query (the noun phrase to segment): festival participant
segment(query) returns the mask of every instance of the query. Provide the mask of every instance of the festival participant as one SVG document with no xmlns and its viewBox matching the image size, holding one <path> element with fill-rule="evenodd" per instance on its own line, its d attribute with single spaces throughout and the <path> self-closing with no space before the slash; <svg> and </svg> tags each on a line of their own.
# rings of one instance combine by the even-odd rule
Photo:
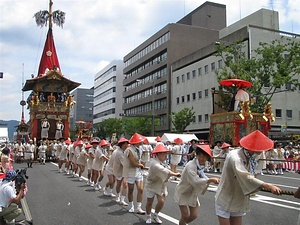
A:
<svg viewBox="0 0 300 225">
<path fill-rule="evenodd" d="M 276 166 L 276 161 L 273 161 L 278 159 L 278 153 L 276 148 L 273 148 L 269 150 L 266 153 L 266 159 L 268 159 L 267 164 L 268 164 L 267 166 L 267 170 L 268 174 L 273 174 L 277 175 Z"/>
<path fill-rule="evenodd" d="M 142 158 L 141 158 L 144 163 L 145 161 L 146 166 L 150 161 L 150 154 L 153 150 L 153 149 L 149 142 L 147 138 L 146 138 L 141 147 L 143 152 L 142 154 Z"/>
<path fill-rule="evenodd" d="M 16 192 L 13 181 L 17 175 L 15 171 L 14 170 L 10 170 L 6 172 L 6 176 L 5 177 L 0 184 L 0 224 L 8 224 L 16 218 L 22 213 L 22 209 L 19 208 L 18 205 L 20 201 L 24 194 L 24 189 L 26 188 L 26 184 L 25 183 L 21 184 L 20 192 L 17 195 Z M 8 223 L 5 222 L 7 221 Z"/>
<path fill-rule="evenodd" d="M 67 140 L 63 142 L 63 139 L 61 139 L 61 152 L 59 158 L 59 172 L 62 172 L 62 166 L 65 162 L 65 167 L 64 172 L 68 172 L 67 168 L 68 160 L 68 156 L 70 148 L 71 141 L 68 138 Z"/>
<path fill-rule="evenodd" d="M 94 184 L 94 187 L 96 191 L 100 191 L 102 189 L 100 183 L 102 180 L 104 176 L 104 170 L 105 162 L 109 160 L 110 159 L 106 156 L 107 152 L 106 149 L 108 145 L 108 143 L 107 141 L 103 139 L 100 143 L 100 149 L 99 146 L 95 152 L 95 157 L 93 161 L 92 168 L 93 171 L 92 180 Z M 100 177 L 99 175 L 100 172 Z M 99 176 L 99 180 L 98 178 Z"/>
<path fill-rule="evenodd" d="M 116 191 L 117 195 L 116 202 L 118 202 L 122 205 L 128 206 L 128 205 L 125 201 L 126 194 L 128 185 L 125 177 L 123 177 L 124 154 L 124 152 L 127 148 L 129 143 L 128 139 L 122 138 L 118 141 L 117 145 L 117 149 L 115 151 L 115 158 L 113 166 L 113 172 L 117 182 L 116 187 Z M 122 187 L 122 192 L 121 189 L 121 185 Z"/>
<path fill-rule="evenodd" d="M 51 145 L 52 153 L 52 157 L 55 162 L 57 159 L 57 154 L 58 144 L 56 140 L 55 139 Z"/>
<path fill-rule="evenodd" d="M 185 225 L 191 222 L 197 218 L 198 214 L 198 209 L 200 205 L 198 198 L 198 193 L 201 192 L 203 193 L 206 189 L 208 184 L 212 182 L 218 185 L 219 181 L 219 178 L 209 178 L 205 175 L 204 171 L 205 167 L 205 163 L 212 155 L 209 145 L 201 145 L 195 144 L 195 151 L 196 155 L 195 158 L 187 163 L 183 171 L 181 176 L 181 180 L 176 187 L 174 196 L 175 202 L 177 202 L 180 208 L 181 216 L 179 221 L 179 225 Z"/>
<path fill-rule="evenodd" d="M 50 128 L 50 124 L 47 119 L 48 118 L 44 118 L 41 123 L 41 128 L 42 126 L 41 133 L 41 139 L 48 139 L 48 132 Z"/>
<path fill-rule="evenodd" d="M 25 155 L 24 159 L 26 160 L 28 168 L 32 168 L 33 160 L 34 159 L 35 145 L 33 144 L 33 140 L 30 139 L 28 144 L 25 147 Z"/>
<path fill-rule="evenodd" d="M 187 153 L 188 159 L 189 162 L 191 160 L 194 159 L 195 155 L 195 152 L 196 146 L 195 146 L 198 142 L 198 140 L 194 139 L 193 139 L 190 141 L 191 145 L 189 148 L 188 155 Z"/>
<path fill-rule="evenodd" d="M 87 185 L 93 185 L 92 178 L 92 167 L 93 161 L 95 157 L 95 152 L 99 143 L 100 142 L 96 139 L 93 139 L 91 142 L 91 149 L 90 147 L 87 153 L 88 153 L 87 167 L 88 171 L 87 179 L 88 177 Z"/>
<path fill-rule="evenodd" d="M 41 142 L 41 144 L 38 149 L 38 152 L 40 164 L 46 165 L 45 164 L 46 155 L 47 145 L 43 142 Z"/>
<path fill-rule="evenodd" d="M 215 145 L 213 149 L 213 157 L 218 157 L 219 153 L 220 155 L 221 149 L 222 151 L 221 144 L 222 144 L 221 141 L 217 141 L 216 140 Z M 220 162 L 220 160 L 214 158 L 213 161 L 214 172 L 217 173 L 219 168 Z"/>
<path fill-rule="evenodd" d="M 172 172 L 177 173 L 177 165 L 180 163 L 182 155 L 182 151 L 183 147 L 182 148 L 183 140 L 179 138 L 175 138 L 173 142 L 175 143 L 171 151 L 173 155 L 172 155 L 170 164 Z M 177 180 L 177 177 L 174 177 L 175 180 Z"/>
<path fill-rule="evenodd" d="M 282 145 L 283 144 L 279 143 L 276 145 L 277 155 L 277 160 L 285 160 L 285 159 L 284 155 L 285 151 L 282 147 Z M 283 175 L 283 161 L 278 161 L 277 165 L 278 169 L 277 170 L 278 174 Z"/>
<path fill-rule="evenodd" d="M 152 159 L 150 163 L 149 174 L 148 174 L 145 187 L 147 192 L 146 194 L 147 196 L 146 210 L 147 218 L 146 223 L 148 224 L 153 222 L 156 223 L 161 224 L 162 222 L 158 216 L 158 214 L 162 209 L 164 205 L 165 200 L 165 196 L 168 194 L 166 184 L 170 176 L 181 177 L 180 173 L 170 171 L 164 163 L 168 155 L 168 154 L 172 152 L 162 145 L 158 145 L 152 153 L 157 157 Z M 155 195 L 157 199 L 157 203 L 155 207 L 155 212 L 152 219 L 151 216 L 151 211 Z"/>
<path fill-rule="evenodd" d="M 243 85 L 239 85 L 239 89 L 236 94 L 235 97 L 234 109 L 235 111 L 239 111 L 240 109 L 240 103 L 242 102 L 249 101 L 249 94 L 244 90 L 244 86 Z"/>
<path fill-rule="evenodd" d="M 143 179 L 142 170 L 140 169 L 144 168 L 144 165 L 141 160 L 142 152 L 140 148 L 145 139 L 145 137 L 137 133 L 135 133 L 131 138 L 129 141 L 130 145 L 130 147 L 125 150 L 124 156 L 123 173 L 123 177 L 126 177 L 128 185 L 128 198 L 130 206 L 129 212 L 134 214 L 135 210 L 133 200 L 134 183 L 137 187 L 137 209 L 136 213 L 141 214 L 145 214 L 145 211 L 141 209 L 143 194 Z"/>
<path fill-rule="evenodd" d="M 110 148 L 110 150 L 111 154 L 108 162 L 105 168 L 106 169 L 106 173 L 108 178 L 108 180 L 104 188 L 104 195 L 111 197 L 117 197 L 115 196 L 117 195 L 113 194 L 113 190 L 115 182 L 115 177 L 113 172 L 113 168 L 116 155 L 117 151 L 112 148 Z"/>
<path fill-rule="evenodd" d="M 268 190 L 277 195 L 281 194 L 281 190 L 277 187 L 273 185 L 260 180 L 254 177 L 255 171 L 257 164 L 254 157 L 262 152 L 273 148 L 273 141 L 268 138 L 258 130 L 257 130 L 242 138 L 240 141 L 241 148 L 237 150 L 232 150 L 227 156 L 225 161 L 224 168 L 218 188 L 215 196 L 216 212 L 220 225 L 242 225 L 242 218 L 249 210 L 249 202 L 250 194 L 255 192 L 262 188 Z"/>
<path fill-rule="evenodd" d="M 73 159 L 72 161 L 74 166 L 73 171 L 73 177 L 75 177 L 78 171 L 78 166 L 77 161 L 81 151 L 83 147 L 83 142 L 82 140 L 78 140 L 76 143 L 76 147 L 75 147 Z"/>
<path fill-rule="evenodd" d="M 57 139 L 57 140 L 62 138 L 63 136 L 63 134 L 64 126 L 60 118 L 56 123 L 56 128 L 55 139 Z"/>
<path fill-rule="evenodd" d="M 219 160 L 219 170 L 221 174 L 224 166 L 224 162 L 229 152 L 229 148 L 231 145 L 225 142 L 224 142 L 220 148 L 221 148 L 221 152 L 220 150 L 219 154 L 218 154 L 213 157 L 223 158 Z"/>
<path fill-rule="evenodd" d="M 72 162 L 74 155 L 75 148 L 74 143 L 73 144 L 71 140 L 69 146 L 69 151 L 67 155 L 68 155 L 68 160 L 65 165 L 65 166 L 67 170 L 67 175 L 72 174 L 72 169 L 71 169 L 73 165 Z"/>
<path fill-rule="evenodd" d="M 86 144 L 85 145 L 83 149 L 82 147 L 78 157 L 77 162 L 77 164 L 79 168 L 79 178 L 78 176 L 79 181 L 82 181 L 83 180 L 82 175 L 84 173 L 86 165 L 87 165 L 87 159 L 89 156 L 87 152 L 88 152 L 88 151 L 92 146 L 88 143 Z"/>
</svg>

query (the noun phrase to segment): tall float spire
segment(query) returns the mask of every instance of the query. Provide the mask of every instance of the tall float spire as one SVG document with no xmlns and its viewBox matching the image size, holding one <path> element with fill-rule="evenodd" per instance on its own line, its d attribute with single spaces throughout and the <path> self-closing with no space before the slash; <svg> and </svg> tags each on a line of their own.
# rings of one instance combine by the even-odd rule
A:
<svg viewBox="0 0 300 225">
<path fill-rule="evenodd" d="M 59 10 L 52 12 L 52 7 L 53 3 L 52 0 L 50 0 L 49 3 L 49 11 L 46 10 L 37 12 L 34 16 L 36 21 L 37 25 L 42 27 L 47 25 L 47 24 L 49 20 L 49 28 L 45 44 L 41 58 L 39 67 L 37 77 L 40 77 L 44 75 L 50 70 L 60 70 L 60 67 L 57 53 L 56 52 L 53 35 L 52 30 L 52 24 L 54 23 L 59 26 L 63 28 L 63 25 L 65 21 L 65 13 Z"/>
</svg>

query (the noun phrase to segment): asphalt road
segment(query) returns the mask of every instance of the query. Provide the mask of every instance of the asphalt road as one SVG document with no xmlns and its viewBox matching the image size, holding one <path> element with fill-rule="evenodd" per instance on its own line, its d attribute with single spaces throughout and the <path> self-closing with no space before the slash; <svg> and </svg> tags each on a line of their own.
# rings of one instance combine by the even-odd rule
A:
<svg viewBox="0 0 300 225">
<path fill-rule="evenodd" d="M 26 196 L 33 219 L 33 224 L 38 225 L 52 225 L 56 224 L 77 225 L 82 224 L 97 225 L 95 224 L 108 225 L 120 224 L 124 225 L 131 224 L 145 224 L 146 215 L 133 214 L 128 212 L 129 206 L 125 207 L 118 204 L 111 198 L 103 195 L 103 192 L 95 191 L 90 187 L 86 185 L 85 181 L 79 181 L 78 179 L 64 173 L 59 173 L 56 164 L 50 163 L 43 165 L 37 163 L 27 170 L 28 180 L 27 179 L 28 191 Z M 259 192 L 256 196 L 252 197 L 250 205 L 251 212 L 243 218 L 243 225 L 296 225 L 300 209 L 300 200 L 288 195 L 276 196 L 266 192 Z M 201 204 L 198 218 L 190 224 L 213 225 L 218 225 L 217 217 L 215 216 L 214 205 L 215 186 L 210 186 L 207 192 L 199 197 Z M 176 181 L 171 180 L 168 184 L 168 190 L 169 194 L 166 198 L 165 204 L 160 217 L 165 225 L 178 224 L 180 213 L 179 209 L 173 198 Z M 300 186 L 300 175 L 295 173 L 285 173 L 285 176 L 271 175 L 260 176 L 260 179 L 280 186 L 282 189 L 294 191 Z M 13 168 L 25 168 L 25 164 L 15 164 Z M 220 174 L 208 173 L 208 176 L 220 176 Z M 106 176 L 101 185 L 104 186 L 107 180 Z M 145 192 L 144 199 L 142 208 L 145 209 Z"/>
</svg>

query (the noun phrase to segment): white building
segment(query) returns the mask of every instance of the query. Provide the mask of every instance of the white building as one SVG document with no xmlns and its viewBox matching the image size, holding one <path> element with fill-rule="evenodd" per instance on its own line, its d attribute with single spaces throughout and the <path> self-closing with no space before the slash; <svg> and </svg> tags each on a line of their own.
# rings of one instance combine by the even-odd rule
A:
<svg viewBox="0 0 300 225">
<path fill-rule="evenodd" d="M 192 133 L 196 133 L 199 138 L 208 138 L 210 125 L 210 116 L 213 112 L 213 98 L 211 90 L 215 89 L 218 90 L 220 85 L 217 81 L 216 75 L 214 70 L 219 68 L 224 65 L 221 59 L 213 54 L 216 52 L 215 43 L 212 43 L 173 63 L 172 68 L 172 84 L 171 97 L 172 105 L 171 112 L 177 112 L 186 107 L 192 108 L 195 112 L 194 122 L 185 129 Z M 228 43 L 232 43 L 242 37 L 246 47 L 242 50 L 250 57 L 253 50 L 259 46 L 259 42 L 269 42 L 275 39 L 279 39 L 282 35 L 290 37 L 294 37 L 296 41 L 300 39 L 300 35 L 279 31 L 278 12 L 262 9 L 245 18 L 219 31 L 219 36 L 220 42 Z M 272 128 L 270 133 L 281 133 L 281 128 L 287 126 L 287 131 L 295 133 L 300 133 L 300 109 L 299 105 L 300 89 L 293 92 L 289 91 L 285 91 L 275 94 L 272 99 L 272 109 L 276 118 L 275 122 L 271 124 Z M 286 86 L 282 86 L 280 90 L 286 90 Z"/>
<path fill-rule="evenodd" d="M 94 84 L 94 94 L 93 117 L 93 124 L 99 123 L 106 119 L 111 118 L 119 118 L 119 115 L 122 111 L 122 106 L 123 100 L 122 96 L 123 90 L 123 81 L 124 77 L 123 72 L 124 65 L 122 60 L 114 60 L 108 65 L 103 69 L 95 75 Z"/>
</svg>

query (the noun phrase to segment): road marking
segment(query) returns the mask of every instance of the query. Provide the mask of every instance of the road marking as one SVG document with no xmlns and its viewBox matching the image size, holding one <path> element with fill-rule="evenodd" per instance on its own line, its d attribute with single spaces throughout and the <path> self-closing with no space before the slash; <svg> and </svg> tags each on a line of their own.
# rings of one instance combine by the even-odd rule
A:
<svg viewBox="0 0 300 225">
<path fill-rule="evenodd" d="M 282 199 L 279 199 L 271 197 L 264 196 L 260 195 L 257 195 L 250 198 L 251 200 L 263 203 L 277 206 L 285 208 L 292 209 L 299 211 L 300 211 L 300 207 L 299 209 L 300 203 L 286 200 Z M 291 206 L 282 204 L 280 203 L 287 203 L 296 206 Z"/>
<path fill-rule="evenodd" d="M 174 224 L 179 224 L 179 220 L 176 219 L 170 216 L 168 216 L 168 215 L 161 212 L 159 212 L 159 215 L 160 217 L 165 219 Z M 58 164 L 56 163 L 50 162 L 51 164 L 57 167 L 58 167 Z M 87 181 L 88 180 L 87 178 L 82 176 L 83 180 Z M 153 209 L 150 211 L 153 213 L 156 211 Z"/>
<path fill-rule="evenodd" d="M 163 218 L 167 220 L 172 223 L 177 224 L 179 224 L 179 220 L 176 219 L 165 214 L 161 212 L 160 211 L 158 215 Z M 153 213 L 155 213 L 155 210 L 153 209 L 150 211 Z"/>
</svg>

